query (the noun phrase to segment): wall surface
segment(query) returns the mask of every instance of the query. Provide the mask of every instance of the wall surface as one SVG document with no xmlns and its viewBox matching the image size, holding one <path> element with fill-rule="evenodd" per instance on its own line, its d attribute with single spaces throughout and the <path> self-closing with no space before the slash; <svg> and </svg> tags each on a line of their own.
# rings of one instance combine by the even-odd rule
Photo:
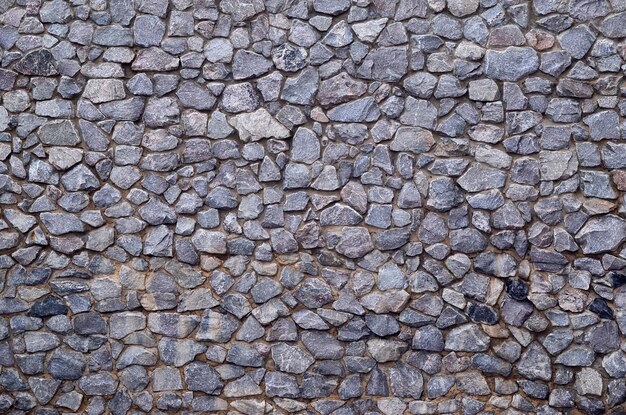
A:
<svg viewBox="0 0 626 415">
<path fill-rule="evenodd" d="M 54 415 L 60 413 L 101 414 L 356 415 L 445 414 L 626 414 L 626 357 L 626 135 L 626 0 L 0 0 L 0 414 Z"/>
</svg>

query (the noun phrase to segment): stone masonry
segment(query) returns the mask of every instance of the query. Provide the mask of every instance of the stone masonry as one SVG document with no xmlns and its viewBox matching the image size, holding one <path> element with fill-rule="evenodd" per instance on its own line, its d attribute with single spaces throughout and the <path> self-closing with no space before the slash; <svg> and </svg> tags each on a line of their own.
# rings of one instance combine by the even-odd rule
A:
<svg viewBox="0 0 626 415">
<path fill-rule="evenodd" d="M 102 414 L 334 415 L 472 414 L 626 414 L 626 0 L 0 0 L 0 413 L 13 415 Z"/>
</svg>

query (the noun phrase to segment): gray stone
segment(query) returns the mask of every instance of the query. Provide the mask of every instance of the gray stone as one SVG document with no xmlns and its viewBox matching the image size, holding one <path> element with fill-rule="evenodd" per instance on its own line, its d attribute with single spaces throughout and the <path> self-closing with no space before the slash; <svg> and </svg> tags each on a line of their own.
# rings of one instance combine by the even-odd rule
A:
<svg viewBox="0 0 626 415">
<path fill-rule="evenodd" d="M 240 50 L 235 53 L 232 64 L 233 76 L 235 80 L 249 79 L 267 73 L 271 68 L 273 66 L 271 61 L 256 53 L 243 50 Z"/>
<path fill-rule="evenodd" d="M 502 51 L 488 50 L 485 54 L 483 65 L 483 69 L 486 76 L 493 79 L 505 81 L 517 81 L 523 77 L 531 74 L 539 68 L 539 59 L 536 52 L 530 48 L 525 48 L 512 46 Z"/>
<path fill-rule="evenodd" d="M 333 104 L 338 104 L 358 98 L 364 94 L 367 89 L 365 83 L 354 79 L 344 72 L 321 82 L 317 94 L 317 100 L 324 106 L 329 106 Z"/>
<path fill-rule="evenodd" d="M 377 120 L 380 116 L 380 111 L 373 98 L 369 97 L 366 97 L 337 106 L 331 109 L 327 114 L 330 119 L 334 121 L 345 122 L 371 122 Z"/>
<path fill-rule="evenodd" d="M 237 131 L 241 140 L 245 142 L 253 141 L 257 141 L 263 138 L 287 138 L 289 135 L 289 130 L 273 118 L 267 110 L 261 108 L 251 113 L 240 114 L 231 118 L 229 122 Z"/>
<path fill-rule="evenodd" d="M 342 229 L 340 240 L 337 246 L 337 252 L 350 258 L 359 258 L 373 250 L 374 248 L 370 235 L 367 229 L 362 227 L 349 227 L 347 226 Z"/>
<path fill-rule="evenodd" d="M 485 351 L 488 349 L 490 341 L 489 337 L 483 333 L 477 325 L 471 324 L 466 324 L 453 328 L 446 337 L 445 344 L 445 350 L 459 351 L 480 352 Z"/>
<path fill-rule="evenodd" d="M 200 391 L 210 395 L 218 395 L 223 388 L 224 384 L 220 378 L 218 372 L 211 366 L 202 362 L 192 362 L 184 368 L 184 380 L 189 390 L 196 391 Z"/>
<path fill-rule="evenodd" d="M 271 356 L 278 370 L 289 373 L 300 374 L 304 372 L 315 360 L 310 354 L 295 346 L 290 346 L 285 343 L 279 343 L 271 347 Z"/>
<path fill-rule="evenodd" d="M 622 12 L 607 17 L 601 22 L 599 28 L 602 34 L 607 37 L 612 38 L 621 38 L 626 36 L 626 12 Z"/>
<path fill-rule="evenodd" d="M 595 40 L 595 36 L 586 25 L 580 25 L 563 32 L 557 37 L 562 48 L 566 50 L 574 59 L 581 59 L 586 54 L 593 44 Z"/>
<path fill-rule="evenodd" d="M 407 73 L 408 67 L 407 49 L 403 47 L 385 47 L 371 50 L 367 55 L 358 70 L 359 76 L 369 79 L 386 82 L 397 82 Z"/>
<path fill-rule="evenodd" d="M 608 252 L 614 249 L 626 239 L 626 222 L 622 219 L 614 215 L 609 215 L 605 216 L 591 218 L 576 235 L 576 240 L 585 254 L 595 253 Z"/>
</svg>

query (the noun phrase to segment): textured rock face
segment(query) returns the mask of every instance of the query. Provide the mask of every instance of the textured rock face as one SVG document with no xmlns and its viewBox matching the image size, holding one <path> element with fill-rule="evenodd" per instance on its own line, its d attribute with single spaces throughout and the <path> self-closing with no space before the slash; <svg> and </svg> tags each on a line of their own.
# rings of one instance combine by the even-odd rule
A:
<svg viewBox="0 0 626 415">
<path fill-rule="evenodd" d="M 326 415 L 483 414 L 623 414 L 626 403 L 626 93 L 626 4 L 621 0 L 92 0 L 0 1 L 0 414 L 105 414 Z"/>
</svg>

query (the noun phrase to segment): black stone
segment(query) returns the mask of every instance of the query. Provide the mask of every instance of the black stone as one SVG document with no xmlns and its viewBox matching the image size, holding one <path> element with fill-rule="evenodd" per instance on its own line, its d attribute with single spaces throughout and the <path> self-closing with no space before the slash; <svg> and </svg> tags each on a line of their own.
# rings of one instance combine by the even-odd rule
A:
<svg viewBox="0 0 626 415">
<path fill-rule="evenodd" d="M 58 75 L 58 72 L 54 64 L 54 58 L 51 52 L 45 49 L 39 49 L 25 55 L 14 67 L 15 70 L 20 73 L 25 75 L 44 76 L 51 76 Z"/>
<path fill-rule="evenodd" d="M 26 315 L 33 317 L 45 317 L 57 315 L 62 315 L 67 313 L 68 307 L 57 297 L 50 295 L 34 303 Z"/>
<path fill-rule="evenodd" d="M 614 314 L 612 309 L 610 308 L 605 300 L 601 298 L 596 298 L 591 302 L 589 306 L 589 310 L 598 315 L 599 317 L 607 319 L 614 319 Z"/>
<path fill-rule="evenodd" d="M 475 322 L 484 323 L 490 325 L 496 324 L 499 319 L 498 313 L 491 307 L 486 305 L 470 302 L 468 308 L 468 316 Z"/>
<path fill-rule="evenodd" d="M 613 288 L 617 288 L 621 286 L 626 284 L 626 275 L 614 272 L 613 271 L 610 275 L 610 281 Z"/>
<path fill-rule="evenodd" d="M 528 294 L 528 286 L 522 281 L 518 279 L 508 279 L 505 284 L 505 288 L 507 293 L 515 300 L 522 301 L 526 299 Z"/>
</svg>

